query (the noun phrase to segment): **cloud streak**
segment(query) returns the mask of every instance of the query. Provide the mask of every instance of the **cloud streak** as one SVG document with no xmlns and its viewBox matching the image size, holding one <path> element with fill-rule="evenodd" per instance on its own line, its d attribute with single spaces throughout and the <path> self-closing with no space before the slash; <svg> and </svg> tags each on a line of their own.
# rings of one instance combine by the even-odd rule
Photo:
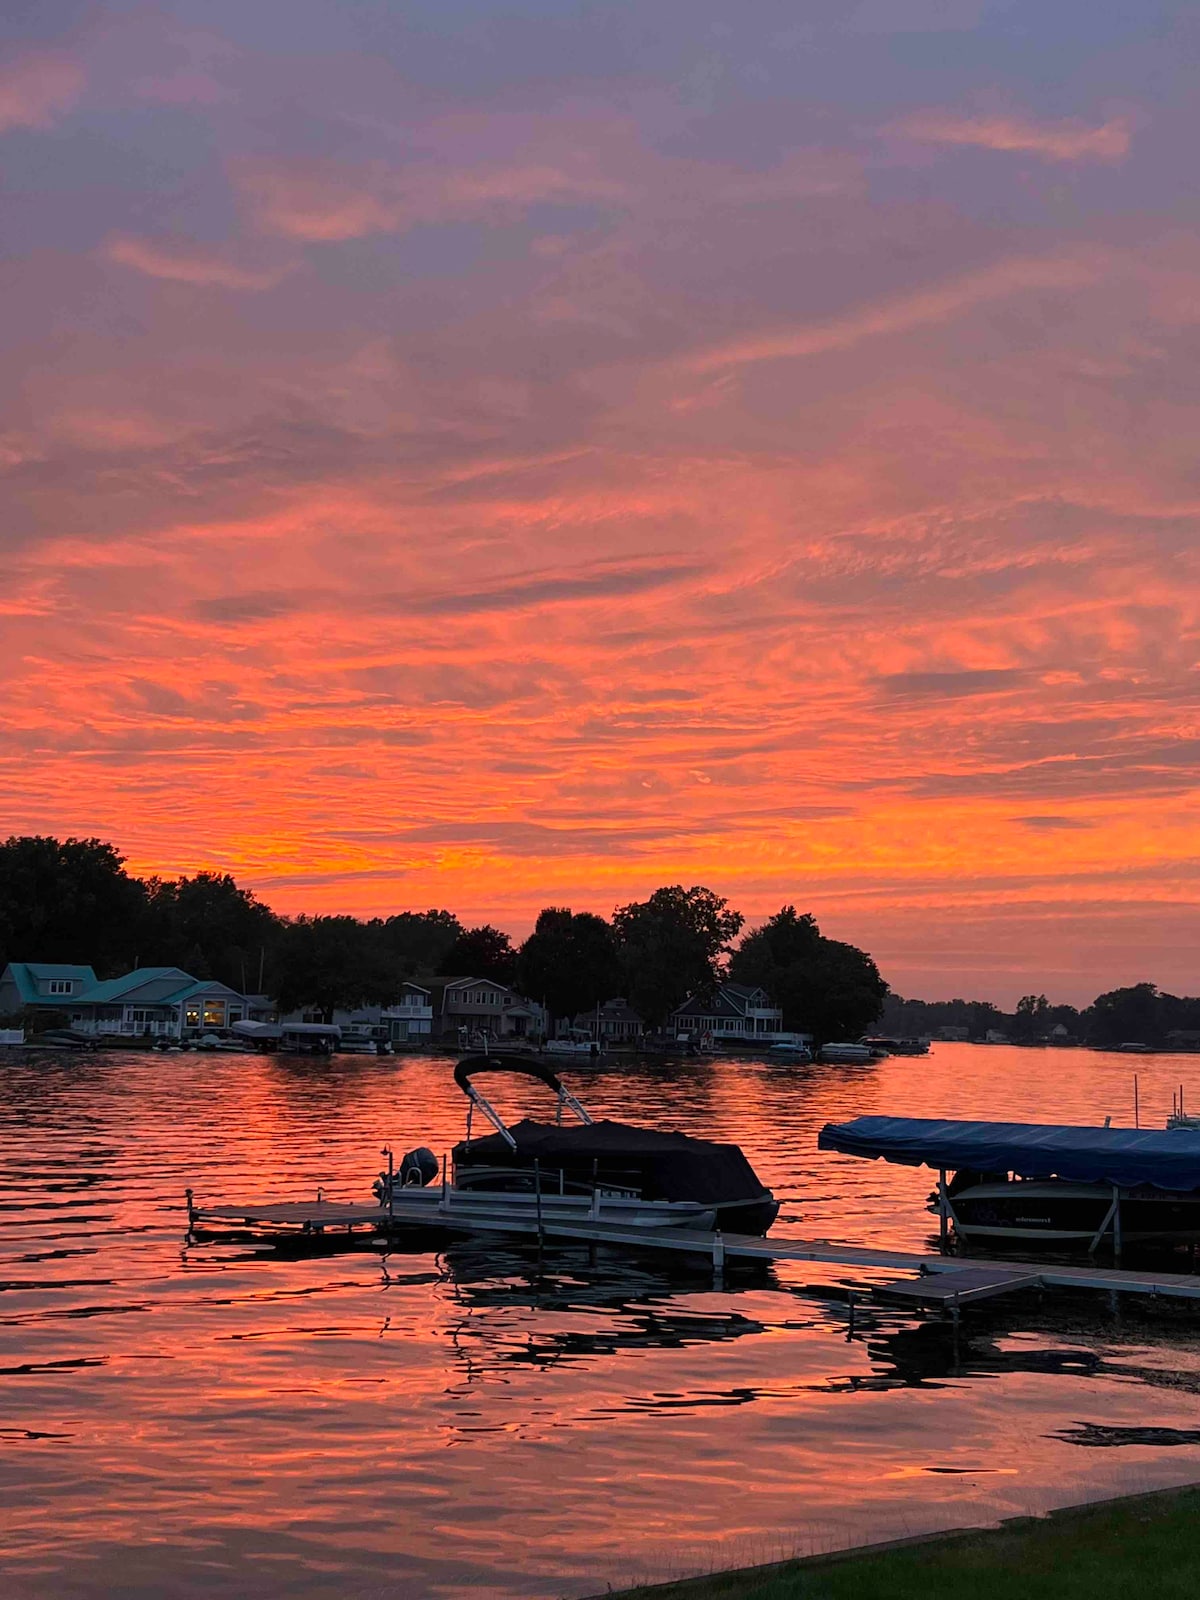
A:
<svg viewBox="0 0 1200 1600">
<path fill-rule="evenodd" d="M 1114 118 L 1096 126 L 1073 119 L 1041 122 L 1018 115 L 993 114 L 961 115 L 948 111 L 932 109 L 911 114 L 893 125 L 894 131 L 917 142 L 980 148 L 1000 152 L 1027 153 L 1051 162 L 1099 161 L 1116 162 L 1128 155 L 1132 140 L 1132 126 L 1129 118 Z"/>
<path fill-rule="evenodd" d="M 199 287 L 217 287 L 235 290 L 260 291 L 275 287 L 295 268 L 291 263 L 268 266 L 251 266 L 239 264 L 214 251 L 201 248 L 187 240 L 151 240 L 128 235 L 115 235 L 105 242 L 103 252 L 107 259 L 156 279 L 193 285 Z"/>
</svg>

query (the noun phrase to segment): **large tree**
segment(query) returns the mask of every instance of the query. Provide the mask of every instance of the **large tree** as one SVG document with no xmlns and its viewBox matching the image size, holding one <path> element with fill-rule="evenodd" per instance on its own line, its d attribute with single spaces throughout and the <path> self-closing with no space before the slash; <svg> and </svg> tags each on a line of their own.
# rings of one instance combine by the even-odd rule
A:
<svg viewBox="0 0 1200 1600">
<path fill-rule="evenodd" d="M 433 909 L 423 912 L 405 911 L 387 918 L 382 925 L 382 934 L 384 942 L 395 958 L 402 973 L 408 977 L 439 972 L 447 953 L 465 931 L 456 915 L 446 910 Z"/>
<path fill-rule="evenodd" d="M 744 921 L 741 913 L 730 909 L 726 900 L 705 887 L 674 885 L 657 889 L 646 902 L 635 902 L 616 908 L 612 921 L 624 977 L 623 990 L 630 1003 L 651 1026 L 661 1026 L 672 1012 L 691 993 L 712 987 L 722 977 L 725 958 Z"/>
<path fill-rule="evenodd" d="M 1164 1032 L 1164 997 L 1160 996 L 1154 983 L 1144 982 L 1100 994 L 1084 1014 L 1083 1020 L 1091 1043 L 1114 1044 L 1133 1042 L 1152 1044 L 1159 1043 Z"/>
<path fill-rule="evenodd" d="M 568 908 L 548 907 L 540 912 L 534 931 L 517 952 L 516 984 L 523 994 L 544 1002 L 552 1018 L 569 1017 L 589 1010 L 620 992 L 622 975 L 612 928 L 602 918 L 590 913 L 575 914 Z"/>
<path fill-rule="evenodd" d="M 95 838 L 11 837 L 0 845 L 0 969 L 8 960 L 92 965 L 101 978 L 129 970 L 145 953 L 140 947 L 145 934 L 146 889 L 141 881 L 126 874 L 123 857 L 113 845 Z"/>
<path fill-rule="evenodd" d="M 824 937 L 811 914 L 798 914 L 790 904 L 744 938 L 730 960 L 730 977 L 739 982 L 762 986 L 783 1010 L 785 1027 L 810 1033 L 820 1042 L 855 1039 L 875 1023 L 889 990 L 872 958 L 856 946 Z"/>
<path fill-rule="evenodd" d="M 275 958 L 283 929 L 280 919 L 250 891 L 239 887 L 231 875 L 205 872 L 172 880 L 150 879 L 147 883 L 148 910 L 144 960 L 160 965 L 177 965 L 198 978 L 215 978 L 241 991 L 254 990 L 275 980 Z"/>
<path fill-rule="evenodd" d="M 508 934 L 490 925 L 486 924 L 463 931 L 448 948 L 441 961 L 439 970 L 442 975 L 484 978 L 507 985 L 513 981 L 516 964 L 516 955 Z"/>
<path fill-rule="evenodd" d="M 380 936 L 380 922 L 366 923 L 349 916 L 301 916 L 285 926 L 280 951 L 281 976 L 277 988 L 277 1000 L 283 1013 L 310 1006 L 328 1016 L 333 1010 L 371 1004 L 389 1004 L 399 999 L 403 981 Z"/>
</svg>

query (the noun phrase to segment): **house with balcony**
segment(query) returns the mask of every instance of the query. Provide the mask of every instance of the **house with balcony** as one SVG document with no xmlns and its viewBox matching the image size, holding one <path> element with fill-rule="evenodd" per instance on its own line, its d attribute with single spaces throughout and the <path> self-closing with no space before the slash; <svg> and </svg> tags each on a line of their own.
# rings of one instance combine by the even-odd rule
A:
<svg viewBox="0 0 1200 1600">
<path fill-rule="evenodd" d="M 91 967 L 32 963 L 10 963 L 0 978 L 0 1012 L 42 1011 L 65 1015 L 71 1027 L 85 1033 L 118 1038 L 165 1037 L 178 1039 L 229 1026 L 247 1016 L 246 997 L 216 980 L 200 980 L 175 967 L 143 967 L 113 979 L 98 981 Z"/>
<path fill-rule="evenodd" d="M 282 1025 L 298 1024 L 332 1023 L 340 1028 L 342 1039 L 361 1039 L 395 1044 L 418 1042 L 429 1039 L 433 1031 L 434 1015 L 430 990 L 416 983 L 403 982 L 397 1001 L 390 1004 L 374 1004 L 351 1008 L 336 1008 L 330 1013 L 309 1007 L 277 1016 Z"/>
<path fill-rule="evenodd" d="M 709 991 L 692 994 L 670 1017 L 670 1028 L 675 1034 L 697 1039 L 708 1037 L 733 1043 L 753 1043 L 765 1045 L 781 1041 L 791 1042 L 802 1036 L 784 1030 L 782 1010 L 761 987 L 726 982 Z"/>
<path fill-rule="evenodd" d="M 544 1008 L 494 980 L 465 977 L 440 980 L 431 985 L 437 1032 L 442 1041 L 467 1045 L 519 1038 L 539 1040 L 545 1036 L 547 1018 Z"/>
</svg>

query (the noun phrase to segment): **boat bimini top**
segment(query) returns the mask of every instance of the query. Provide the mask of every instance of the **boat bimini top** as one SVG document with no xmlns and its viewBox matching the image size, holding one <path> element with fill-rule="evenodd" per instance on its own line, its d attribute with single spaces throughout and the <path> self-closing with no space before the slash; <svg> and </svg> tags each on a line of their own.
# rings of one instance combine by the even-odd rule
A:
<svg viewBox="0 0 1200 1600">
<path fill-rule="evenodd" d="M 1146 1185 L 1170 1192 L 1200 1191 L 1200 1131 L 1142 1129 L 864 1116 L 842 1124 L 825 1124 L 817 1142 L 820 1149 L 907 1165 L 924 1165 L 938 1170 L 1012 1174 L 1027 1179 L 1056 1178 L 1128 1188 Z"/>
<path fill-rule="evenodd" d="M 472 1112 L 476 1106 L 512 1150 L 516 1151 L 517 1141 L 499 1114 L 471 1080 L 478 1074 L 499 1072 L 529 1076 L 543 1083 L 555 1094 L 557 1101 L 555 1123 L 561 1126 L 563 1109 L 570 1110 L 583 1125 L 592 1125 L 593 1120 L 579 1101 L 565 1086 L 553 1070 L 536 1059 L 513 1057 L 505 1059 L 478 1055 L 459 1060 L 454 1070 L 454 1080 L 469 1100 L 466 1141 L 470 1144 Z"/>
</svg>

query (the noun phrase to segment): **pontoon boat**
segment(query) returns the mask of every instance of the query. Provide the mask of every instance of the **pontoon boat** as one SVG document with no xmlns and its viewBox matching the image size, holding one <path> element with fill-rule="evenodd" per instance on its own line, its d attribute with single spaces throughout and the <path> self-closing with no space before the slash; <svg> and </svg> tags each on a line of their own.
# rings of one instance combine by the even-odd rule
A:
<svg viewBox="0 0 1200 1600">
<path fill-rule="evenodd" d="M 469 1102 L 466 1138 L 453 1148 L 451 1173 L 439 1172 L 438 1160 L 428 1148 L 409 1152 L 397 1171 L 381 1174 L 374 1191 L 383 1204 L 403 1185 L 406 1212 L 421 1190 L 429 1196 L 431 1209 L 448 1207 L 464 1216 L 528 1218 L 539 1210 L 551 1220 L 599 1220 L 643 1227 L 680 1226 L 764 1235 L 777 1216 L 779 1204 L 758 1178 L 739 1146 L 605 1120 L 596 1122 L 544 1061 L 473 1056 L 458 1062 L 453 1076 Z M 509 1127 L 473 1081 L 482 1074 L 509 1073 L 533 1078 L 547 1088 L 555 1098 L 554 1121 L 541 1122 L 525 1118 Z M 472 1130 L 476 1111 L 496 1130 L 479 1137 Z"/>
<path fill-rule="evenodd" d="M 819 1148 L 907 1165 L 926 1165 L 939 1173 L 938 1188 L 930 1198 L 929 1210 L 939 1217 L 944 1237 L 951 1230 L 963 1240 L 988 1244 L 1040 1243 L 1063 1249 L 1097 1250 L 1107 1238 L 1119 1255 L 1123 1244 L 1192 1244 L 1200 1242 L 1200 1133 L 1181 1128 L 1172 1130 L 930 1120 L 868 1115 L 843 1124 L 826 1124 L 819 1137 Z"/>
</svg>

